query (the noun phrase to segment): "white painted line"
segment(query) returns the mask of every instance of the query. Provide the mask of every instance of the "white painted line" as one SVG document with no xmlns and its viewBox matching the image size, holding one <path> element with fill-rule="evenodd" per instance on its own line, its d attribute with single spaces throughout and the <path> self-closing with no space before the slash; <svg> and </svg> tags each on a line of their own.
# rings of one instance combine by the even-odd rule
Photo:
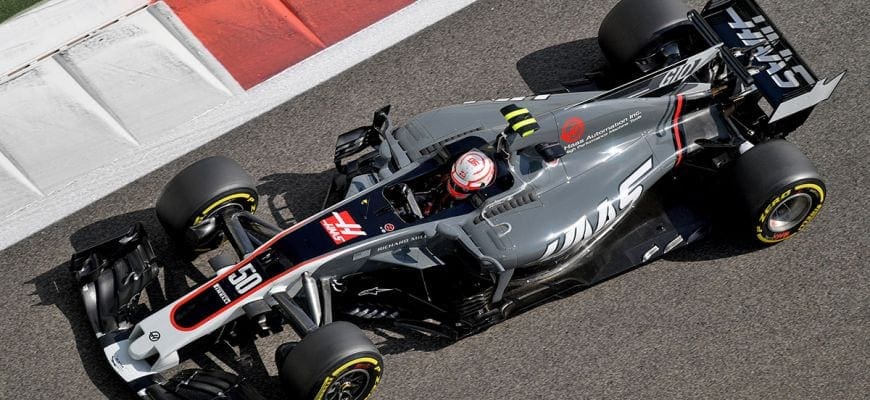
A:
<svg viewBox="0 0 870 400">
<path fill-rule="evenodd" d="M 5 216 L 0 221 L 0 249 L 5 248 L 92 203 L 146 174 L 323 82 L 471 4 L 477 0 L 419 0 L 409 6 L 292 67 L 245 93 L 237 96 L 199 117 L 183 124 L 165 134 L 165 141 L 142 149 L 106 165 L 99 167 L 72 180 L 42 197 L 25 205 L 13 213 Z"/>
</svg>

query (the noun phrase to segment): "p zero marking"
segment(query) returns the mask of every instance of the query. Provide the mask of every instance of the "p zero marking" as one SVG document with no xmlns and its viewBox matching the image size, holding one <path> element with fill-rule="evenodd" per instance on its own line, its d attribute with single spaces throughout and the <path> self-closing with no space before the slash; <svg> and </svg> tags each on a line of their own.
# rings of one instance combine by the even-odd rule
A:
<svg viewBox="0 0 870 400">
<path fill-rule="evenodd" d="M 683 147 L 682 139 L 680 130 L 679 125 L 683 107 L 684 103 L 684 96 L 680 94 L 681 95 L 677 95 L 677 103 L 675 113 L 673 119 L 673 129 L 675 148 L 676 148 L 677 160 L 675 164 L 675 168 L 680 165 L 683 157 L 682 151 Z"/>
</svg>

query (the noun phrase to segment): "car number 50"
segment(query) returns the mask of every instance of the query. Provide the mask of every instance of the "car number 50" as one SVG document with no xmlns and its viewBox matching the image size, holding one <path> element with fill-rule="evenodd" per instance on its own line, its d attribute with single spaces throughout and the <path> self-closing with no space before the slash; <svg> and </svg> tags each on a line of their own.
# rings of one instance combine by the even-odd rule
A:
<svg viewBox="0 0 870 400">
<path fill-rule="evenodd" d="M 262 277 L 254 268 L 254 266 L 249 264 L 243 267 L 229 276 L 227 280 L 232 284 L 239 295 L 243 294 L 254 288 L 262 282 Z"/>
</svg>

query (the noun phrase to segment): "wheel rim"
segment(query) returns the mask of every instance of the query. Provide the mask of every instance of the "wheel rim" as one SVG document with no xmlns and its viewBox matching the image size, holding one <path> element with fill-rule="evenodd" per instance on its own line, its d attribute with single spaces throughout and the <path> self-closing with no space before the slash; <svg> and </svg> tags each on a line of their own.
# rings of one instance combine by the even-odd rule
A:
<svg viewBox="0 0 870 400">
<path fill-rule="evenodd" d="M 797 193 L 787 198 L 778 205 L 771 214 L 768 220 L 768 227 L 771 232 L 778 233 L 789 231 L 797 226 L 808 216 L 811 211 L 813 203 L 812 197 L 805 193 Z"/>
<path fill-rule="evenodd" d="M 256 208 L 256 198 L 249 193 L 233 193 L 214 202 L 207 207 L 194 219 L 193 224 L 194 226 L 199 224 L 204 220 L 218 213 L 222 209 L 228 206 L 238 206 L 244 209 L 250 209 L 252 213 Z"/>
<path fill-rule="evenodd" d="M 327 390 L 325 398 L 328 400 L 360 400 L 365 398 L 367 394 L 367 390 L 370 385 L 372 377 L 369 371 L 365 369 L 353 369 L 343 373 L 332 382 Z"/>
</svg>

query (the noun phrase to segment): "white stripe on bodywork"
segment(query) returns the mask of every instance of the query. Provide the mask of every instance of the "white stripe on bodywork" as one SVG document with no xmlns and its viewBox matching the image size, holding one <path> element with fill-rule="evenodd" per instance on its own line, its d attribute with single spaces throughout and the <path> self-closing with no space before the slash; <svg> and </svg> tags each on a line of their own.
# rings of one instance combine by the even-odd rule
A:
<svg viewBox="0 0 870 400">
<path fill-rule="evenodd" d="M 669 252 L 684 241 L 683 236 L 679 235 L 675 238 L 670 242 L 669 242 L 664 251 L 665 253 Z"/>
<path fill-rule="evenodd" d="M 770 118 L 769 123 L 775 122 L 816 105 L 828 99 L 841 81 L 845 74 L 845 72 L 828 81 L 824 80 L 816 82 L 811 91 L 802 95 L 790 99 L 781 103 Z"/>
<path fill-rule="evenodd" d="M 581 241 L 587 239 L 592 236 L 593 230 L 587 218 L 584 214 L 576 223 L 564 231 L 556 235 L 556 239 L 549 243 L 544 254 L 539 260 L 544 260 L 556 254 L 566 251 Z M 564 240 L 561 248 L 559 245 L 559 239 L 563 237 L 564 235 Z"/>
<path fill-rule="evenodd" d="M 541 259 L 545 259 L 549 257 L 554 254 L 557 249 L 559 241 L 557 238 L 556 240 L 552 241 L 547 247 L 545 252 Z"/>
<path fill-rule="evenodd" d="M 564 244 L 563 248 L 568 248 L 572 246 L 574 243 L 576 239 L 579 227 L 575 226 L 574 225 L 573 229 L 569 229 L 566 233 Z"/>
<path fill-rule="evenodd" d="M 357 236 L 366 236 L 367 234 L 362 229 L 361 225 L 357 224 L 349 224 L 345 222 L 342 218 L 338 212 L 332 212 L 333 217 L 335 218 L 337 222 L 335 226 L 340 229 L 340 233 L 344 235 Z"/>
</svg>

